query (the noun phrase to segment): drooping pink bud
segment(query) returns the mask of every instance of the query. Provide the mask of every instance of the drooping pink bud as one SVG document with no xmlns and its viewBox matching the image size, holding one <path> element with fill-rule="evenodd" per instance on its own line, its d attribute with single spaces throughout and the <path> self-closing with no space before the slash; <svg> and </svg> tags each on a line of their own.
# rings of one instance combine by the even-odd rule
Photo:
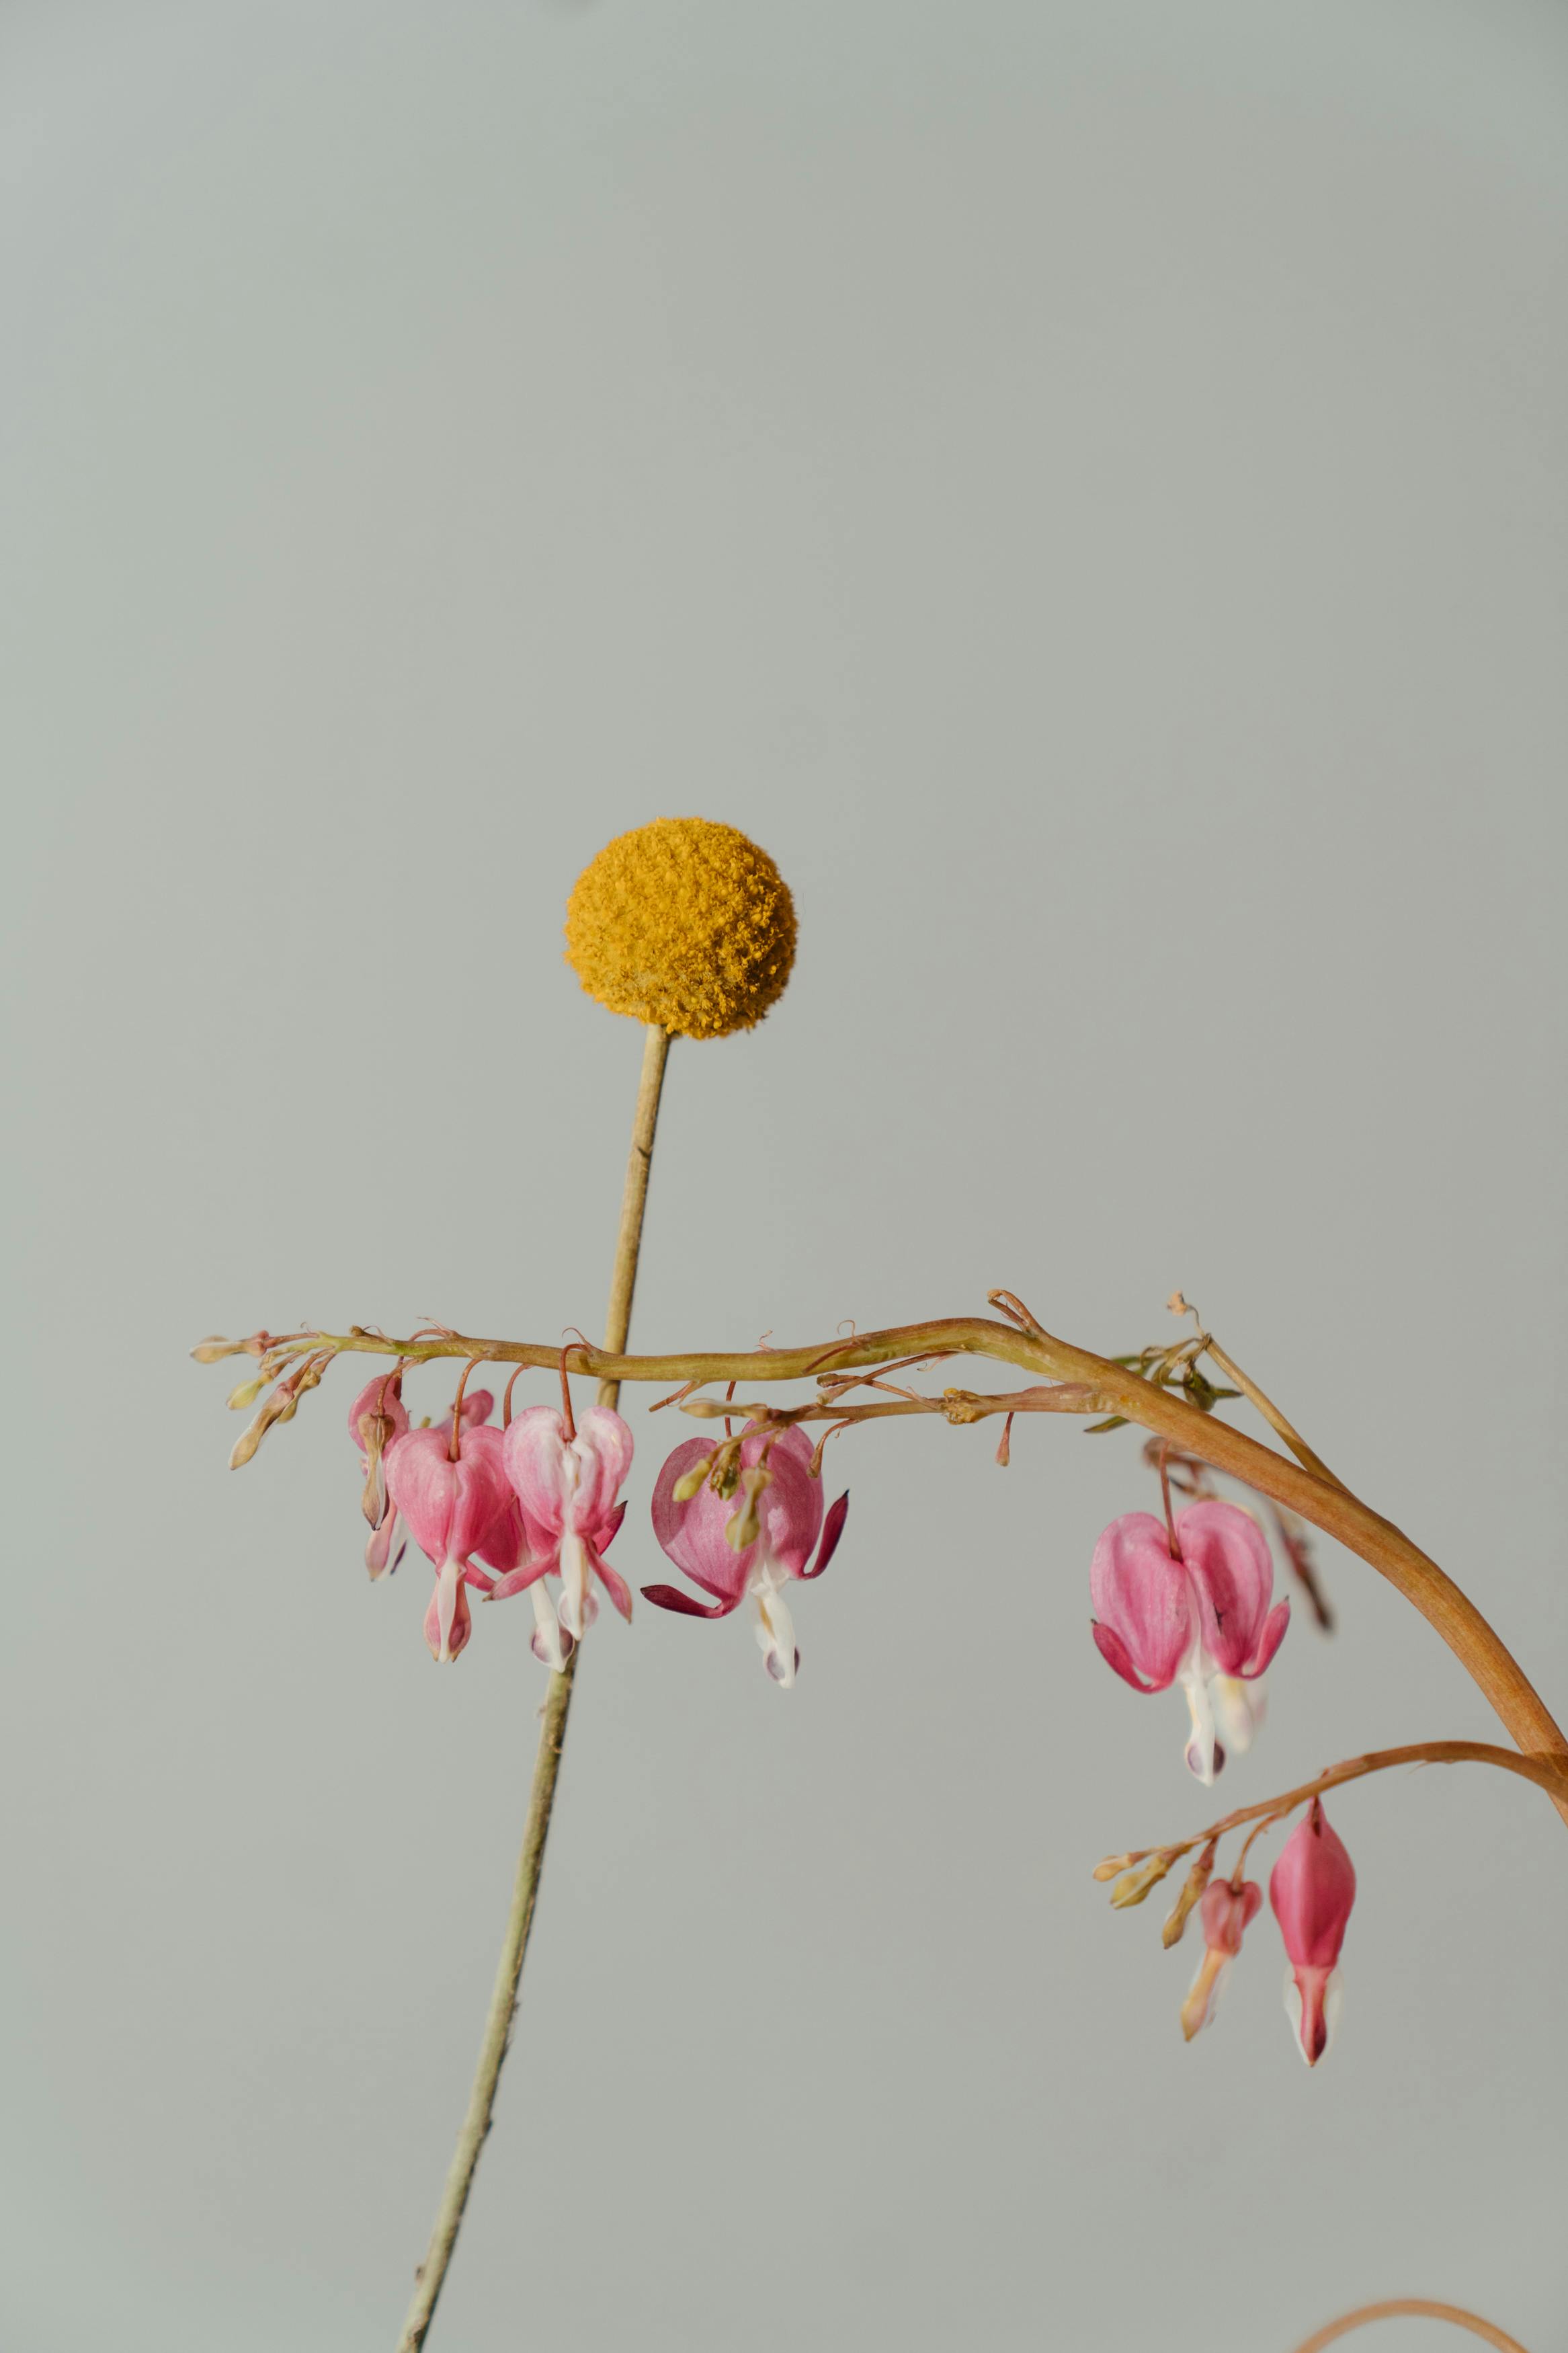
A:
<svg viewBox="0 0 1568 2353">
<path fill-rule="evenodd" d="M 406 1540 L 397 1535 L 397 1514 L 387 1494 L 385 1463 L 391 1447 L 408 1431 L 409 1419 L 401 1398 L 401 1372 L 396 1368 L 377 1374 L 354 1398 L 348 1412 L 348 1429 L 363 1460 L 365 1477 L 361 1506 L 370 1529 L 364 1550 L 365 1566 L 373 1581 L 400 1562 Z"/>
<path fill-rule="evenodd" d="M 1285 1985 L 1286 2007 L 1306 2064 L 1313 2066 L 1329 2047 L 1341 2007 L 1342 1976 L 1337 1965 L 1356 1889 L 1356 1873 L 1346 1848 L 1328 1822 L 1320 1799 L 1315 1799 L 1281 1852 L 1269 1880 L 1269 1900 L 1280 1927 L 1291 1968 Z"/>
<path fill-rule="evenodd" d="M 773 1437 L 764 1429 L 749 1429 L 741 1440 L 741 1492 L 727 1499 L 704 1482 L 688 1500 L 678 1500 L 676 1491 L 713 1447 L 699 1438 L 677 1446 L 661 1469 L 651 1504 L 654 1532 L 665 1554 L 712 1599 L 706 1605 L 676 1587 L 661 1585 L 642 1588 L 646 1599 L 662 1608 L 693 1617 L 718 1618 L 730 1614 L 750 1595 L 759 1604 L 756 1633 L 769 1675 L 783 1686 L 793 1684 L 798 1664 L 792 1620 L 782 1595 L 787 1582 L 821 1576 L 837 1546 L 848 1507 L 846 1493 L 824 1514 L 820 1480 L 811 1477 L 812 1443 L 797 1426 Z"/>
<path fill-rule="evenodd" d="M 512 1499 L 502 1460 L 501 1431 L 489 1426 L 460 1429 L 458 1458 L 450 1459 L 450 1419 L 432 1429 L 408 1430 L 392 1448 L 386 1460 L 389 1493 L 415 1538 L 438 1572 L 436 1589 L 426 1621 L 426 1635 L 434 1656 L 442 1662 L 456 1658 L 468 1639 L 472 1624 L 465 1586 L 490 1591 L 494 1578 L 472 1558 L 497 1545 L 503 1546 Z"/>
<path fill-rule="evenodd" d="M 570 1435 L 561 1412 L 542 1405 L 527 1408 L 514 1418 L 503 1436 L 503 1463 L 520 1510 L 527 1556 L 516 1568 L 498 1577 L 492 1598 L 500 1599 L 526 1588 L 531 1589 L 536 1618 L 534 1651 L 557 1671 L 598 1611 L 589 1577 L 597 1576 L 618 1612 L 630 1620 L 633 1599 L 625 1581 L 603 1556 L 625 1516 L 617 1493 L 633 1460 L 634 1438 L 625 1420 L 611 1409 L 595 1406 L 577 1417 L 575 1433 Z M 559 1573 L 563 1588 L 559 1611 L 543 1579 Z"/>
<path fill-rule="evenodd" d="M 1261 1676 L 1283 1640 L 1290 1616 L 1288 1599 L 1271 1608 L 1273 1568 L 1268 1545 L 1255 1521 L 1238 1506 L 1209 1498 L 1190 1505 L 1174 1517 L 1175 1551 L 1165 1525 L 1147 1513 L 1126 1514 L 1105 1529 L 1095 1548 L 1090 1575 L 1094 1641 L 1108 1663 L 1136 1691 L 1159 1692 L 1180 1681 L 1188 1702 L 1193 1725 L 1185 1754 L 1190 1769 L 1207 1785 L 1224 1764 L 1225 1752 L 1215 1736 L 1214 1683 L 1233 1685 Z M 1236 1704 L 1233 1691 L 1226 1714 L 1234 1746 L 1244 1746 L 1262 1709 Z"/>
<path fill-rule="evenodd" d="M 369 1453 L 373 1434 L 377 1435 L 383 1451 L 394 1439 L 406 1433 L 410 1420 L 401 1395 L 402 1373 L 395 1368 L 376 1374 L 357 1395 L 349 1408 L 347 1419 L 350 1433 L 362 1454 Z M 384 1430 L 374 1434 L 372 1426 L 378 1419 L 385 1423 Z"/>
<path fill-rule="evenodd" d="M 1240 1952 L 1243 1934 L 1262 1905 L 1262 1890 L 1255 1882 L 1245 1881 L 1238 1888 L 1227 1881 L 1215 1881 L 1207 1887 L 1200 1905 L 1200 1916 L 1206 1947 L 1180 2014 L 1184 2037 L 1189 2042 L 1214 2018 L 1230 1964 Z"/>
</svg>

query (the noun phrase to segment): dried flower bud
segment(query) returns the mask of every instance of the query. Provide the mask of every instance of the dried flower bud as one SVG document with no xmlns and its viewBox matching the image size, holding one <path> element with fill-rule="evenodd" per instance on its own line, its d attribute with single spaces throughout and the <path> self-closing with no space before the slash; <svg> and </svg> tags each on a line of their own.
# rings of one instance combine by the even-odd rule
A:
<svg viewBox="0 0 1568 2353">
<path fill-rule="evenodd" d="M 253 1420 L 233 1447 L 229 1460 L 230 1469 L 241 1468 L 253 1458 L 262 1440 L 275 1422 L 291 1418 L 297 1401 L 280 1388 L 266 1399 Z"/>
<path fill-rule="evenodd" d="M 1136 1862 L 1143 1859 L 1144 1851 L 1135 1851 L 1110 1856 L 1103 1859 L 1095 1868 L 1092 1875 L 1095 1881 L 1103 1883 L 1114 1878 Z"/>
<path fill-rule="evenodd" d="M 1143 1902 L 1152 1888 L 1166 1876 L 1174 1859 L 1157 1852 L 1139 1867 L 1123 1874 L 1111 1888 L 1110 1900 L 1114 1908 L 1129 1908 Z"/>
<path fill-rule="evenodd" d="M 220 1335 L 210 1335 L 190 1349 L 190 1356 L 199 1363 L 205 1365 L 213 1364 L 229 1356 L 247 1352 L 246 1343 L 228 1340 Z"/>
<path fill-rule="evenodd" d="M 1162 1935 L 1163 1947 L 1169 1950 L 1182 1938 L 1188 1918 L 1204 1895 L 1215 1867 L 1217 1841 L 1210 1841 L 1189 1870 L 1174 1906 L 1163 1924 Z"/>
<path fill-rule="evenodd" d="M 714 1457 L 706 1456 L 698 1461 L 676 1482 L 671 1491 L 673 1500 L 678 1503 L 687 1503 L 696 1496 L 706 1483 L 713 1466 Z"/>
</svg>

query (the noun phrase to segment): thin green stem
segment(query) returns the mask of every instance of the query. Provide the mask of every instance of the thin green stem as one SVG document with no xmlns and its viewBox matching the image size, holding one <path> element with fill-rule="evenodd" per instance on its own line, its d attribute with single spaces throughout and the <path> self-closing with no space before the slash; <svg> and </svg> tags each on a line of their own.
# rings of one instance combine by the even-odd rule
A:
<svg viewBox="0 0 1568 2353">
<path fill-rule="evenodd" d="M 562 1672 L 551 1674 L 511 1903 L 468 2105 L 448 2171 L 429 2245 L 398 2342 L 398 2353 L 416 2353 L 425 2344 L 458 2235 L 480 2152 L 490 2127 L 497 2093 L 516 2014 L 521 1978 L 536 1905 L 579 1654 L 575 1648 Z M 605 1349 L 613 1355 L 624 1348 L 629 1327 L 652 1152 L 669 1039 L 666 1032 L 650 1025 L 646 1030 L 644 1053 L 607 1312 Z M 618 1381 L 601 1380 L 598 1402 L 614 1407 L 618 1394 Z M 472 1352 L 480 1356 L 494 1355 L 484 1343 Z"/>
</svg>

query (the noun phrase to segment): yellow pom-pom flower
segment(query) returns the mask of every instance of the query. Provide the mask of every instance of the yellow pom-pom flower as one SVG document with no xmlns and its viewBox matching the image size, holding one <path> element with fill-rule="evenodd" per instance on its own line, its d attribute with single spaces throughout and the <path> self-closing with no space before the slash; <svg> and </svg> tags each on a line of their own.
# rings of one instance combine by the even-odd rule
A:
<svg viewBox="0 0 1568 2353">
<path fill-rule="evenodd" d="M 611 840 L 580 875 L 567 905 L 566 955 L 587 992 L 610 1009 L 685 1036 L 713 1038 L 756 1024 L 782 994 L 793 965 L 796 927 L 792 894 L 770 857 L 732 827 L 699 818 L 661 818 Z"/>
</svg>

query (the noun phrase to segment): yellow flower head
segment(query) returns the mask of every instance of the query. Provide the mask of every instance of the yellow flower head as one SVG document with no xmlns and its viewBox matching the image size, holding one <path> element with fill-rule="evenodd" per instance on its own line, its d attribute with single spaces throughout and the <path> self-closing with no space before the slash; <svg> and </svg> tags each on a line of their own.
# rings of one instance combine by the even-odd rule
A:
<svg viewBox="0 0 1568 2353">
<path fill-rule="evenodd" d="M 611 840 L 580 875 L 567 904 L 566 955 L 587 992 L 610 1009 L 689 1037 L 716 1037 L 756 1024 L 782 994 L 793 965 L 796 927 L 792 895 L 773 862 L 757 845 L 732 827 L 699 818 L 661 818 Z"/>
</svg>

